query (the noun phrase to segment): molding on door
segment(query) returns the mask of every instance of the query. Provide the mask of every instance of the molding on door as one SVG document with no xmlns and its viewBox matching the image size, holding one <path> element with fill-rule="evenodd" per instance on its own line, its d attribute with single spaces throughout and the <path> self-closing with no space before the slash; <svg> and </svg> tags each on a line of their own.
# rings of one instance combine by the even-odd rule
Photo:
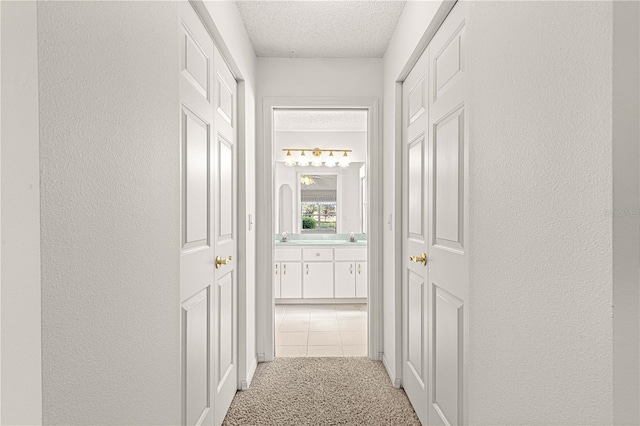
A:
<svg viewBox="0 0 640 426">
<path fill-rule="evenodd" d="M 382 347 L 382 277 L 382 185 L 378 184 L 381 177 L 381 155 L 380 130 L 381 122 L 378 98 L 372 97 L 355 98 L 349 97 L 264 97 L 263 102 L 263 146 L 257 148 L 264 150 L 261 160 L 261 187 L 257 187 L 258 197 L 264 197 L 262 226 L 258 227 L 257 242 L 257 252 L 263 254 L 258 258 L 257 275 L 264 280 L 259 286 L 257 294 L 257 329 L 258 349 L 265 357 L 260 362 L 273 360 L 275 351 L 274 342 L 274 291 L 272 277 L 272 267 L 274 260 L 274 252 L 273 237 L 274 233 L 273 214 L 274 205 L 273 128 L 273 113 L 275 109 L 290 108 L 362 109 L 368 111 L 368 125 L 367 176 L 369 176 L 369 193 L 370 205 L 368 223 L 371 224 L 368 235 L 368 274 L 369 278 L 368 299 L 368 354 L 371 359 L 379 360 Z"/>
</svg>

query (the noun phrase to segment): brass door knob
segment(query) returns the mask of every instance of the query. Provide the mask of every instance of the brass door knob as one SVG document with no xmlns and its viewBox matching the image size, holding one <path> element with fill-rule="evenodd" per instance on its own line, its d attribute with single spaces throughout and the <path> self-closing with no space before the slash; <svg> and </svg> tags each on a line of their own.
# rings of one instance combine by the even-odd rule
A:
<svg viewBox="0 0 640 426">
<path fill-rule="evenodd" d="M 230 256 L 226 259 L 222 259 L 220 256 L 217 256 L 216 259 L 216 269 L 218 269 L 221 267 L 219 266 L 225 265 L 232 261 L 232 256 Z"/>
<path fill-rule="evenodd" d="M 409 259 L 411 261 L 421 263 L 425 266 L 427 262 L 427 258 L 426 253 L 422 253 L 422 255 L 420 256 L 410 256 Z"/>
</svg>

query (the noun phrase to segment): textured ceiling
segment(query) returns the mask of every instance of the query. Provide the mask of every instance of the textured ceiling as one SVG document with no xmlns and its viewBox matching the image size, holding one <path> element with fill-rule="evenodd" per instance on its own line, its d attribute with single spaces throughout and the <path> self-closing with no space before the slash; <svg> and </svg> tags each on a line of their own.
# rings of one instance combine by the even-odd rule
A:
<svg viewBox="0 0 640 426">
<path fill-rule="evenodd" d="M 315 58 L 343 58 L 382 57 L 395 28 L 406 1 L 387 1 L 236 1 L 257 57 Z"/>
<path fill-rule="evenodd" d="M 363 110 L 277 110 L 274 114 L 274 131 L 345 131 L 350 132 L 357 131 L 362 132 L 367 131 L 367 111 Z"/>
</svg>

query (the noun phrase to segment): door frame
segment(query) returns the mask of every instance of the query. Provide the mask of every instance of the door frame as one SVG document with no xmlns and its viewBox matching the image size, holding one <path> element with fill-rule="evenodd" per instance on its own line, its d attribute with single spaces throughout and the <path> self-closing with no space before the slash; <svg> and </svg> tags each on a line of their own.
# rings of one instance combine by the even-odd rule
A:
<svg viewBox="0 0 640 426">
<path fill-rule="evenodd" d="M 382 185 L 379 185 L 381 174 L 380 112 L 378 98 L 370 97 L 355 98 L 349 97 L 265 97 L 263 101 L 263 147 L 261 184 L 256 188 L 264 195 L 266 211 L 262 219 L 263 226 L 258 228 L 258 252 L 263 254 L 258 257 L 257 271 L 264 281 L 257 291 L 257 342 L 259 362 L 273 361 L 275 353 L 275 308 L 272 266 L 275 258 L 275 246 L 273 242 L 274 228 L 274 203 L 275 195 L 273 185 L 275 180 L 273 116 L 275 109 L 351 109 L 368 110 L 367 145 L 367 167 L 369 202 L 368 222 L 369 226 L 367 251 L 368 259 L 368 355 L 370 359 L 382 360 L 382 282 L 380 278 L 382 273 Z"/>
</svg>

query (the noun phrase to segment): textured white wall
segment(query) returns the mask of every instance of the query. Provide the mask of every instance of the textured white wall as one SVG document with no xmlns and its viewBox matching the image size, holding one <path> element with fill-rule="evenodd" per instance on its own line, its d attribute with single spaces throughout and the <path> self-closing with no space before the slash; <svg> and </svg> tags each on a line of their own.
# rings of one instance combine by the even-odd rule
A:
<svg viewBox="0 0 640 426">
<path fill-rule="evenodd" d="M 265 153 L 264 144 L 263 101 L 265 97 L 365 97 L 382 99 L 382 59 L 301 59 L 279 58 L 258 58 L 257 103 L 257 140 L 256 151 L 258 179 L 263 180 L 266 175 L 263 166 L 264 156 L 271 153 Z M 259 354 L 265 352 L 264 327 L 269 326 L 263 321 L 258 321 L 257 350 Z M 266 294 L 266 284 L 264 279 L 257 278 L 257 299 L 262 300 L 269 300 L 271 296 Z M 259 206 L 266 206 L 270 193 L 260 190 L 257 194 L 257 202 Z M 262 257 L 258 257 L 257 270 L 262 271 L 272 271 L 271 265 L 266 265 Z M 272 224 L 266 222 L 264 215 L 259 215 L 257 224 L 260 228 L 271 229 Z M 259 239 L 258 243 L 261 248 L 270 245 L 272 234 L 266 233 L 267 242 Z M 258 318 L 263 319 L 266 315 L 258 305 Z"/>
<path fill-rule="evenodd" d="M 401 183 L 396 165 L 401 157 L 401 142 L 396 136 L 398 131 L 397 127 L 396 110 L 400 96 L 396 92 L 397 83 L 403 70 L 435 15 L 441 1 L 430 1 L 424 2 L 410 1 L 406 4 L 384 57 L 383 164 L 383 254 L 385 261 L 383 269 L 384 361 L 392 380 L 397 383 L 401 376 L 401 345 L 397 345 L 401 332 L 401 265 L 396 263 L 396 253 L 401 250 L 400 234 L 401 230 L 400 203 L 398 198 L 401 194 Z M 390 215 L 392 219 L 391 229 L 388 224 Z"/>
<path fill-rule="evenodd" d="M 466 31 L 470 134 L 470 220 L 471 224 L 470 295 L 469 423 L 476 424 L 606 424 L 612 423 L 612 218 L 606 212 L 612 209 L 612 70 L 612 6 L 610 2 L 479 2 L 470 4 L 470 17 Z"/>
<path fill-rule="evenodd" d="M 238 223 L 239 235 L 239 248 L 244 247 L 243 269 L 238 279 L 245 280 L 239 291 L 240 312 L 244 312 L 239 321 L 239 327 L 243 327 L 246 338 L 239 343 L 239 350 L 246 354 L 244 358 L 239 360 L 239 385 L 244 386 L 249 384 L 257 367 L 256 348 L 256 219 L 256 111 L 257 60 L 235 2 L 231 1 L 208 1 L 204 4 L 222 41 L 221 50 L 232 59 L 231 69 L 242 77 L 243 81 L 239 104 L 244 105 L 244 116 L 240 116 L 239 129 L 239 139 L 244 141 L 239 154 L 239 161 L 243 161 L 245 174 L 239 177 L 239 190 L 238 205 L 240 218 Z M 249 214 L 253 223 L 249 230 Z"/>
<path fill-rule="evenodd" d="M 2 75 L 1 100 L 2 129 L 1 200 L 2 211 L 1 294 L 1 360 L 0 383 L 2 412 L 0 418 L 0 424 L 42 424 L 41 335 L 40 234 L 39 143 L 38 112 L 38 100 L 37 19 L 35 2 L 1 2 Z"/>
<path fill-rule="evenodd" d="M 179 285 L 179 206 L 178 53 L 177 12 L 175 3 L 135 2 L 42 2 L 38 4 L 38 29 L 40 88 L 43 364 L 44 422 L 50 424 L 179 424 L 181 407 Z"/>
</svg>

